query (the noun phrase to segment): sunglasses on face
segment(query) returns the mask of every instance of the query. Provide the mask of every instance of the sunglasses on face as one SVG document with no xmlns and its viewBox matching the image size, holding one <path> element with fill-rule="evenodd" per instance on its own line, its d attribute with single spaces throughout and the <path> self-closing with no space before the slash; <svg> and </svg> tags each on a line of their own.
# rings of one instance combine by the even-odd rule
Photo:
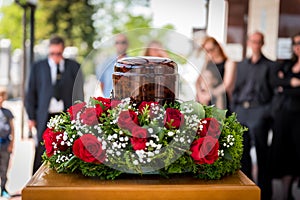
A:
<svg viewBox="0 0 300 200">
<path fill-rule="evenodd" d="M 293 42 L 293 46 L 297 46 L 300 45 L 300 41 L 296 41 L 298 42 Z"/>
<path fill-rule="evenodd" d="M 115 43 L 116 45 L 120 44 L 125 45 L 127 44 L 127 41 L 116 41 Z"/>
<path fill-rule="evenodd" d="M 62 56 L 63 53 L 61 52 L 50 52 L 49 55 L 52 56 Z"/>
<path fill-rule="evenodd" d="M 211 48 L 204 48 L 207 53 L 211 53 L 217 48 L 215 46 Z"/>
</svg>

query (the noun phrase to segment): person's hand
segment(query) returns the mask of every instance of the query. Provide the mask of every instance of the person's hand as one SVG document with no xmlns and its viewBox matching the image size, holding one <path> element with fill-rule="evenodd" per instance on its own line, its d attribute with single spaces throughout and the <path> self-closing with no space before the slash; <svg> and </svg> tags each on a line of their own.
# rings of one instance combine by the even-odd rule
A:
<svg viewBox="0 0 300 200">
<path fill-rule="evenodd" d="M 29 120 L 28 123 L 29 130 L 32 131 L 32 129 L 36 127 L 36 121 L 34 120 Z"/>
<path fill-rule="evenodd" d="M 280 79 L 283 79 L 284 77 L 284 73 L 282 71 L 278 71 L 278 74 L 277 74 Z"/>
<path fill-rule="evenodd" d="M 196 96 L 196 100 L 200 103 L 205 105 L 209 105 L 210 99 L 211 101 L 211 96 L 209 91 L 206 85 L 204 84 L 206 83 L 201 82 L 201 83 Z"/>
<path fill-rule="evenodd" d="M 300 79 L 293 77 L 292 79 L 291 77 L 290 83 L 292 87 L 299 87 L 300 85 Z"/>
<path fill-rule="evenodd" d="M 10 143 L 7 149 L 7 150 L 10 154 L 11 152 L 12 154 L 14 143 L 13 139 L 11 142 L 10 140 Z"/>
</svg>

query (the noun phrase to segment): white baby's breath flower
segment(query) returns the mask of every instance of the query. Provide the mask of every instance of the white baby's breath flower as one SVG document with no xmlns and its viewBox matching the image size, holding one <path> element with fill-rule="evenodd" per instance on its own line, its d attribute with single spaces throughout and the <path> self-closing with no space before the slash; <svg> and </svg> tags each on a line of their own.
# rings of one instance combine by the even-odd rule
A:
<svg viewBox="0 0 300 200">
<path fill-rule="evenodd" d="M 108 149 L 106 152 L 109 154 L 113 154 L 113 150 L 112 149 Z"/>
<path fill-rule="evenodd" d="M 153 132 L 153 128 L 148 128 L 148 131 L 151 135 Z"/>
<path fill-rule="evenodd" d="M 63 139 L 65 142 L 68 138 L 68 136 L 66 132 L 64 132 Z"/>
<path fill-rule="evenodd" d="M 139 164 L 138 160 L 134 160 L 133 163 L 134 165 L 138 165 Z"/>
<path fill-rule="evenodd" d="M 171 131 L 170 131 L 167 133 L 169 137 L 172 137 L 175 133 Z"/>
<path fill-rule="evenodd" d="M 114 149 L 115 148 L 118 147 L 118 144 L 115 142 L 114 141 L 112 145 Z"/>
<path fill-rule="evenodd" d="M 110 135 L 107 137 L 108 142 L 109 141 L 111 141 L 113 137 Z"/>
<path fill-rule="evenodd" d="M 148 152 L 148 156 L 151 157 L 155 156 L 154 155 L 154 153 L 152 152 Z"/>
<path fill-rule="evenodd" d="M 219 156 L 223 157 L 224 155 L 224 150 L 218 150 L 218 156 Z"/>
<path fill-rule="evenodd" d="M 163 144 L 158 144 L 156 148 L 157 150 L 161 149 L 162 145 Z"/>
</svg>

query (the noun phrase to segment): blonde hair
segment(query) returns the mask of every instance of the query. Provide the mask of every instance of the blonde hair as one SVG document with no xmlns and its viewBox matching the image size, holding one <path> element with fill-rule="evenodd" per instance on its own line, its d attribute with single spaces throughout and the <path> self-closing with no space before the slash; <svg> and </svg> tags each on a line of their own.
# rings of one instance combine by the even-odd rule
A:
<svg viewBox="0 0 300 200">
<path fill-rule="evenodd" d="M 163 47 L 163 45 L 160 41 L 156 40 L 153 40 L 149 42 L 147 46 L 143 55 L 146 56 L 153 56 L 150 51 L 153 50 L 157 51 L 158 56 L 163 57 L 168 57 L 167 53 Z"/>
</svg>

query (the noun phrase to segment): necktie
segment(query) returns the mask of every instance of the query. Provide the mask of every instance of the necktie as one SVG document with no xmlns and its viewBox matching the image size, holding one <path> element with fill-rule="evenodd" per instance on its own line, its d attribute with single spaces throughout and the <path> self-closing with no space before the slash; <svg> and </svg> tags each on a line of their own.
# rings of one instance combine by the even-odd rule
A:
<svg viewBox="0 0 300 200">
<path fill-rule="evenodd" d="M 57 64 L 57 67 L 56 80 L 54 87 L 54 94 L 53 96 L 58 100 L 62 99 L 61 98 L 61 70 L 60 72 L 59 64 Z"/>
</svg>

